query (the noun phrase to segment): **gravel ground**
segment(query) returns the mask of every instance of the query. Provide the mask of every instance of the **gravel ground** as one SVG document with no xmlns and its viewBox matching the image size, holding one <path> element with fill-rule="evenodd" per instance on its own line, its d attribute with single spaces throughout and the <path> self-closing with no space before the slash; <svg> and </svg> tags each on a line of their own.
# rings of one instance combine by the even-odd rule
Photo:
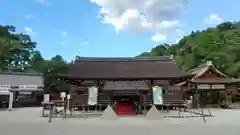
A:
<svg viewBox="0 0 240 135">
<path fill-rule="evenodd" d="M 194 118 L 166 118 L 163 120 L 148 120 L 143 117 L 127 117 L 121 118 L 115 121 L 109 121 L 101 120 L 96 117 L 84 119 L 85 118 L 69 118 L 65 119 L 61 118 L 54 118 L 52 123 L 47 123 L 48 119 L 40 117 L 41 112 L 40 108 L 19 108 L 21 109 L 16 109 L 10 112 L 6 111 L 0 111 L 0 135 L 68 135 L 66 134 L 77 135 L 82 134 L 93 135 L 97 134 L 102 135 L 132 135 L 136 134 L 141 135 L 146 135 L 150 134 L 153 135 L 157 134 L 166 135 L 177 135 L 175 134 L 196 135 L 208 134 L 215 135 L 239 135 L 240 131 L 240 110 L 229 110 L 213 109 L 211 113 L 215 116 L 206 118 L 208 123 L 203 122 L 202 118 L 198 117 Z"/>
</svg>

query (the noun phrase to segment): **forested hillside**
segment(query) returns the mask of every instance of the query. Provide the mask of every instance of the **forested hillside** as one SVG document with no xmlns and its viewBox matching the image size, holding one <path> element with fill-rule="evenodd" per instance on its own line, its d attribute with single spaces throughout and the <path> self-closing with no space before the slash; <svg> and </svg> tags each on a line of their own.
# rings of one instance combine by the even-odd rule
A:
<svg viewBox="0 0 240 135">
<path fill-rule="evenodd" d="M 176 44 L 171 45 L 167 44 L 161 44 L 154 48 L 149 52 L 144 52 L 139 56 L 153 56 L 170 55 L 174 55 L 175 60 L 181 69 L 186 71 L 197 66 L 198 65 L 206 61 L 211 60 L 219 70 L 233 77 L 240 77 L 240 22 L 225 22 L 220 24 L 213 28 L 209 28 L 205 30 L 192 32 L 190 35 L 184 37 Z"/>
</svg>

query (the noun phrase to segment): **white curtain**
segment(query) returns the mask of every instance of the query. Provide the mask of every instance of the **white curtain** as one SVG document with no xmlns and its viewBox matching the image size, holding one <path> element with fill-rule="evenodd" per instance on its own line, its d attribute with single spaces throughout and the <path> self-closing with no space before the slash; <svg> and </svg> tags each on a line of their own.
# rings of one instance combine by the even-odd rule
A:
<svg viewBox="0 0 240 135">
<path fill-rule="evenodd" d="M 98 98 L 98 88 L 96 87 L 91 87 L 89 88 L 88 89 L 88 104 L 91 105 L 96 105 L 98 100 L 97 96 Z"/>
<path fill-rule="evenodd" d="M 162 105 L 163 103 L 163 92 L 162 87 L 156 86 L 154 87 L 153 88 L 153 101 L 155 102 L 152 102 L 156 105 Z"/>
</svg>

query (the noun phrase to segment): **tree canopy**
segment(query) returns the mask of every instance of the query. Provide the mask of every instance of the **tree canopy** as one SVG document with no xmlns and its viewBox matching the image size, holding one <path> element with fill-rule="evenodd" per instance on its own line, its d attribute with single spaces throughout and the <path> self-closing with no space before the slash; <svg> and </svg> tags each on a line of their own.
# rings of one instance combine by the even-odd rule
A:
<svg viewBox="0 0 240 135">
<path fill-rule="evenodd" d="M 186 71 L 191 69 L 195 67 L 204 62 L 211 60 L 218 69 L 224 73 L 230 76 L 235 77 L 240 77 L 240 22 L 225 22 L 220 24 L 213 28 L 209 28 L 205 30 L 201 31 L 192 31 L 190 35 L 184 37 L 176 44 L 161 44 L 155 47 L 149 52 L 144 52 L 138 56 L 156 56 L 169 55 L 173 55 L 176 62 L 181 69 Z"/>
<path fill-rule="evenodd" d="M 43 73 L 44 75 L 45 90 L 48 92 L 52 92 L 67 91 L 67 85 L 62 82 L 58 81 L 56 78 L 57 74 L 61 73 L 65 73 L 68 71 L 69 63 L 68 63 L 59 55 L 54 56 L 52 59 L 48 60 L 44 60 L 44 59 L 41 54 L 37 49 L 36 51 L 36 42 L 32 41 L 29 35 L 22 33 L 16 33 L 15 29 L 17 29 L 13 26 L 8 25 L 4 25 L 6 26 L 0 25 L 0 70 L 2 71 L 21 72 L 32 72 Z"/>
</svg>

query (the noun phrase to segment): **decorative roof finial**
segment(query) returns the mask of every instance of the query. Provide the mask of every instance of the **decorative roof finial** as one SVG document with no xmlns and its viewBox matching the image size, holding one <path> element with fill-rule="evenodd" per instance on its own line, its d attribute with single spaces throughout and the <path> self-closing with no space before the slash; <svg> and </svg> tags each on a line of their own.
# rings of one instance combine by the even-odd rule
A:
<svg viewBox="0 0 240 135">
<path fill-rule="evenodd" d="M 208 61 L 205 63 L 209 66 L 213 65 L 212 61 Z"/>
</svg>

